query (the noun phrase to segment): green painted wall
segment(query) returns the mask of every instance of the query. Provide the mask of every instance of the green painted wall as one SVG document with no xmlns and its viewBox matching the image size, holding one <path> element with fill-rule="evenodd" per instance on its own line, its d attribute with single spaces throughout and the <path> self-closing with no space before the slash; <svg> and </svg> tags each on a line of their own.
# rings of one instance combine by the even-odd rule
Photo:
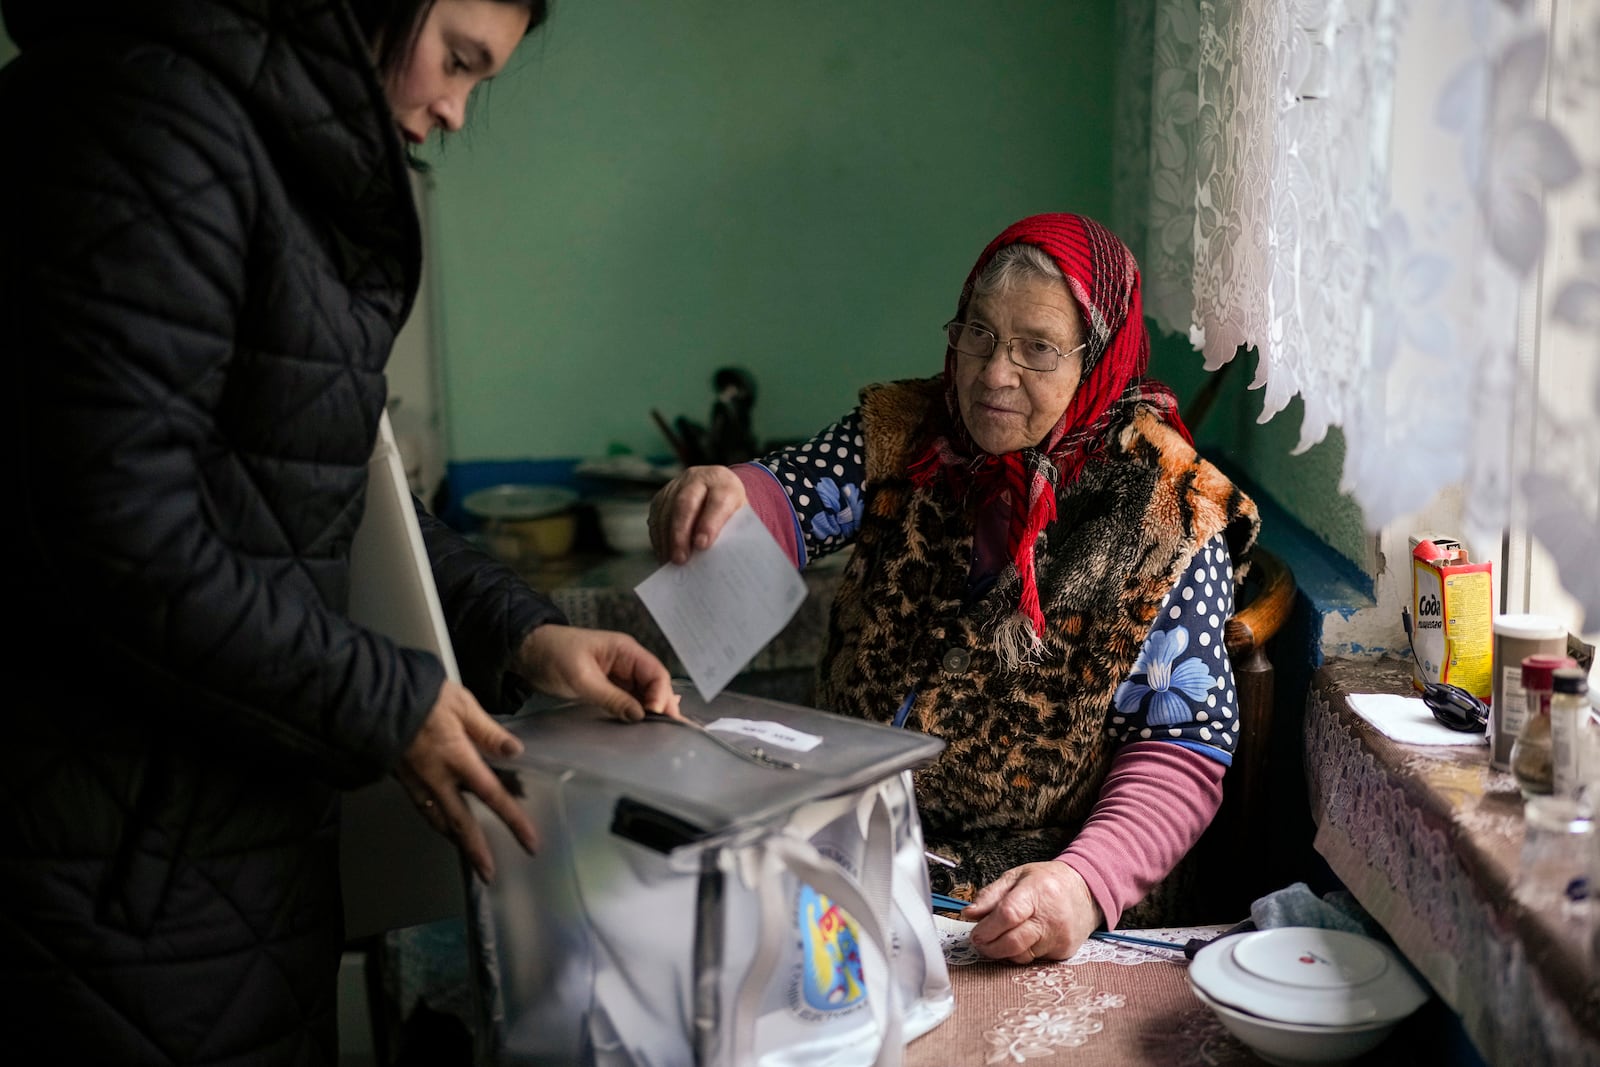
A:
<svg viewBox="0 0 1600 1067">
<path fill-rule="evenodd" d="M 470 134 L 448 147 L 436 173 L 432 207 L 452 458 L 601 454 L 612 441 L 651 452 L 665 448 L 649 419 L 650 409 L 707 419 L 712 370 L 730 362 L 750 368 L 760 388 L 755 424 L 761 437 L 808 436 L 851 408 L 858 387 L 873 380 L 935 373 L 943 360 L 938 328 L 951 314 L 965 273 L 986 241 L 1017 216 L 1072 208 L 1104 217 L 1107 210 L 1114 12 L 1108 2 L 848 0 L 793 4 L 690 0 L 655 5 L 626 0 L 556 0 L 553 17 L 479 103 Z"/>
<path fill-rule="evenodd" d="M 766 437 L 807 435 L 849 408 L 860 383 L 936 371 L 941 353 L 935 329 L 950 313 L 969 262 L 999 227 L 1028 212 L 1068 208 L 1107 217 L 1114 11 L 1108 0 L 1002 0 L 980 7 L 957 1 L 788 4 L 682 0 L 670 5 L 623 0 L 555 0 L 555 14 L 478 106 L 471 131 L 451 143 L 432 179 L 438 331 L 444 358 L 452 459 L 599 454 L 614 440 L 650 453 L 663 447 L 647 419 L 650 408 L 705 419 L 711 370 L 730 361 L 746 365 L 761 383 L 756 427 Z M 1260 395 L 1246 390 L 1254 356 L 1242 355 L 1199 435 L 1341 554 L 1367 567 L 1371 552 L 1358 507 L 1337 491 L 1344 444 L 1339 431 L 1296 458 L 1300 401 L 1259 427 Z M 1180 336 L 1156 336 L 1152 368 L 1187 402 L 1206 380 L 1200 358 Z M 0 25 L 0 62 L 16 53 Z"/>
</svg>

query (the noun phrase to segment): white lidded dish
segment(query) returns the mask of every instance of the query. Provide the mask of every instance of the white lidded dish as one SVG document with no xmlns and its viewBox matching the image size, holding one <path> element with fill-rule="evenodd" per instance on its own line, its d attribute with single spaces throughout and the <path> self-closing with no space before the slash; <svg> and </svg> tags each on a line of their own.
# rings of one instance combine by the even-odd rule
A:
<svg viewBox="0 0 1600 1067">
<path fill-rule="evenodd" d="M 1188 972 L 1191 984 L 1210 999 L 1262 1019 L 1305 1026 L 1346 1027 L 1399 1022 L 1427 1001 L 1429 994 L 1392 950 L 1372 938 L 1343 931 L 1306 927 L 1282 927 L 1232 936 L 1216 941 L 1197 952 Z"/>
<path fill-rule="evenodd" d="M 1317 1026 L 1287 1023 L 1264 1019 L 1225 1005 L 1209 997 L 1197 987 L 1192 987 L 1197 997 L 1212 1009 L 1224 1027 L 1247 1045 L 1261 1058 L 1270 1063 L 1290 1067 L 1342 1064 L 1361 1056 L 1386 1040 L 1400 1020 L 1357 1024 L 1346 1026 Z"/>
</svg>

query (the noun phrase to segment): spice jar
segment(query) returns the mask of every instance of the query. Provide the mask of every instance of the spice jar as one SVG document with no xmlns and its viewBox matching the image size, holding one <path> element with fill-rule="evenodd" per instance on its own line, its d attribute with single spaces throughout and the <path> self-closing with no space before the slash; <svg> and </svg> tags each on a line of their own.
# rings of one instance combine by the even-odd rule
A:
<svg viewBox="0 0 1600 1067">
<path fill-rule="evenodd" d="M 1532 730 L 1533 734 L 1528 743 L 1522 746 L 1523 770 L 1518 770 L 1518 746 L 1514 740 L 1510 748 L 1510 768 L 1525 796 L 1532 794 L 1544 795 L 1552 792 L 1553 773 L 1551 755 L 1550 707 L 1556 670 L 1575 667 L 1575 661 L 1571 657 L 1537 654 L 1524 657 L 1521 663 L 1520 691 L 1524 694 L 1525 707 L 1517 737 Z M 1525 775 L 1531 784 L 1524 784 Z"/>
<path fill-rule="evenodd" d="M 1520 665 L 1520 677 L 1516 685 L 1517 691 L 1523 695 L 1523 707 L 1518 716 L 1518 730 L 1522 721 L 1536 714 L 1548 712 L 1553 689 L 1554 671 L 1558 669 L 1576 667 L 1576 660 L 1564 655 L 1535 654 L 1524 657 Z M 1511 684 L 1508 678 L 1508 689 Z"/>
<path fill-rule="evenodd" d="M 1551 742 L 1552 792 L 1557 796 L 1574 797 L 1578 786 L 1578 730 L 1583 719 L 1587 718 L 1589 706 L 1586 672 L 1574 667 L 1559 668 L 1553 672 L 1553 688 L 1549 711 Z"/>
<path fill-rule="evenodd" d="M 1542 708 L 1528 715 L 1513 745 L 1511 755 L 1511 771 L 1524 798 L 1546 795 L 1553 793 L 1553 770 L 1550 705 L 1553 699 Z"/>
<path fill-rule="evenodd" d="M 1529 706 L 1520 683 L 1523 663 L 1533 657 L 1554 661 L 1552 667 L 1572 662 L 1564 655 L 1567 644 L 1566 627 L 1562 620 L 1554 617 L 1524 614 L 1502 614 L 1494 618 L 1493 684 L 1489 730 L 1492 766 L 1501 770 L 1509 769 L 1511 748 L 1525 718 L 1525 707 Z"/>
</svg>

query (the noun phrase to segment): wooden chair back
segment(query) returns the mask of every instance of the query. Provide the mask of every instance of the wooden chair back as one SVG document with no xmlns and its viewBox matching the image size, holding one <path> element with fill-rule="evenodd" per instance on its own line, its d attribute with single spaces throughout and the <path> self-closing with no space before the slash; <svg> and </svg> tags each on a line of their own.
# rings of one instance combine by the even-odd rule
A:
<svg viewBox="0 0 1600 1067">
<path fill-rule="evenodd" d="M 1211 911 L 1242 916 L 1251 901 L 1272 887 L 1259 885 L 1251 874 L 1264 866 L 1256 860 L 1262 847 L 1267 820 L 1267 764 L 1273 727 L 1276 676 L 1266 647 L 1289 618 L 1296 595 L 1295 581 L 1285 562 L 1258 546 L 1252 554 L 1252 570 L 1241 594 L 1242 602 L 1225 625 L 1224 638 L 1235 678 L 1241 735 L 1232 766 L 1224 777 L 1223 807 L 1203 840 L 1205 877 L 1211 886 Z"/>
</svg>

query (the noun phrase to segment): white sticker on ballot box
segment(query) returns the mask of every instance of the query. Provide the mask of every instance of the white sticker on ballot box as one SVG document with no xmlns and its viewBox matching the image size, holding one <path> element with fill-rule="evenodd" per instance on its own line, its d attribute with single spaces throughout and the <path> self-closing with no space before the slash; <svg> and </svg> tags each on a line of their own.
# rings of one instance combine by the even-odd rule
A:
<svg viewBox="0 0 1600 1067">
<path fill-rule="evenodd" d="M 761 740 L 783 748 L 807 753 L 822 742 L 822 737 L 805 733 L 775 722 L 733 718 L 722 718 L 707 724 L 704 729 L 740 734 Z"/>
</svg>

